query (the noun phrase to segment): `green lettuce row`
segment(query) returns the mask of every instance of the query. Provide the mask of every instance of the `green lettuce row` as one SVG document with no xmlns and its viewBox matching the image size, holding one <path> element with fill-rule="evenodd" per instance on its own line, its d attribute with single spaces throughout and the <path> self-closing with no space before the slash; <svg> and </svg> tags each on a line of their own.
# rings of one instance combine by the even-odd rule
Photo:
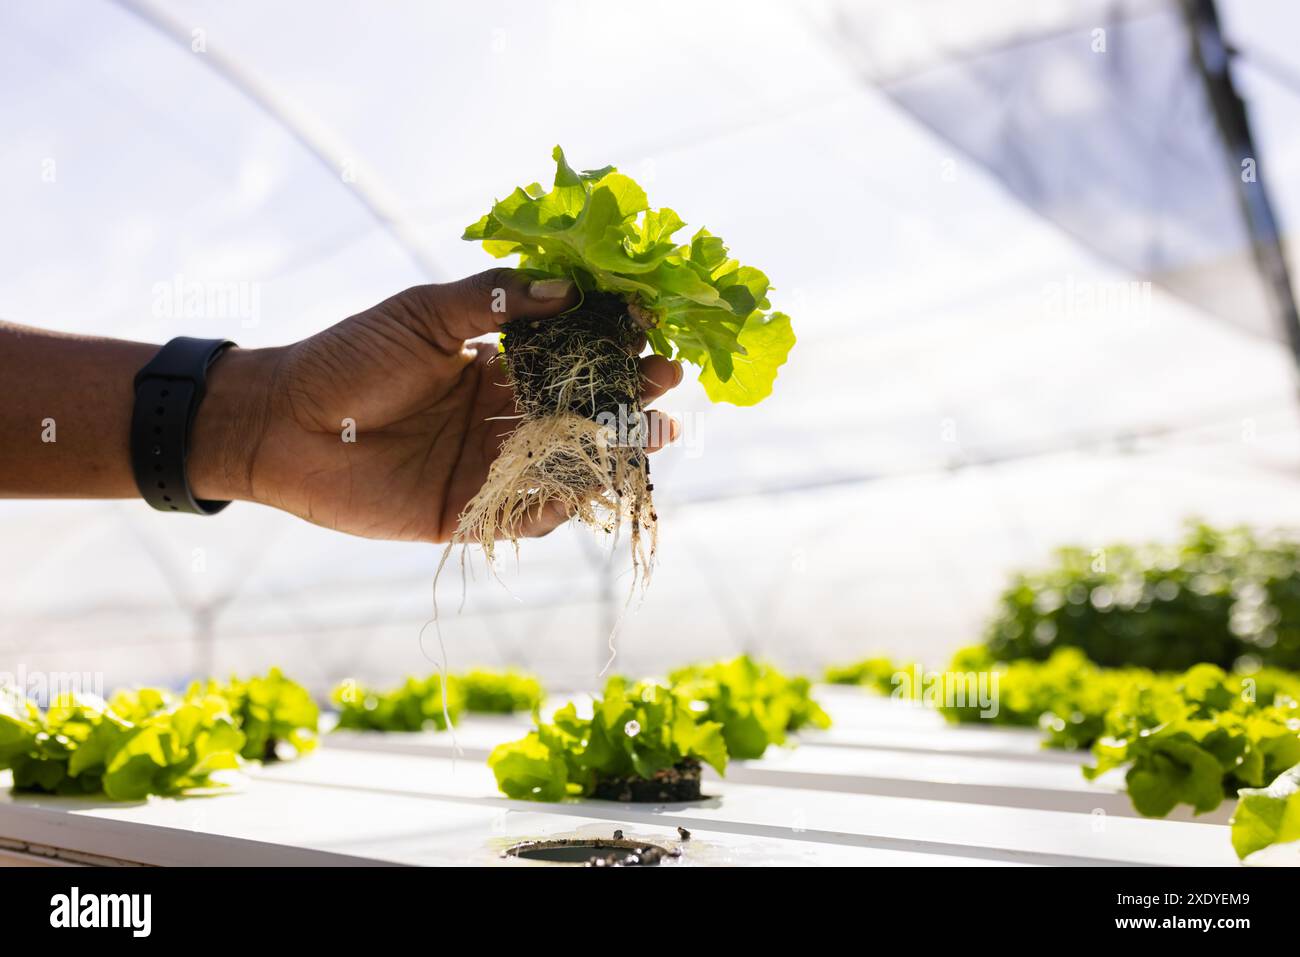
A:
<svg viewBox="0 0 1300 957">
<path fill-rule="evenodd" d="M 544 693 L 541 683 L 536 677 L 512 671 L 499 672 L 482 669 L 477 669 L 451 678 L 452 683 L 459 685 L 463 693 L 465 711 L 472 713 L 485 713 L 506 714 L 518 712 L 531 712 L 541 704 Z"/>
<path fill-rule="evenodd" d="M 1092 746 L 1096 764 L 1083 770 L 1090 779 L 1115 768 L 1126 768 L 1126 787 L 1137 811 L 1147 816 L 1163 817 L 1180 804 L 1188 804 L 1198 814 L 1216 809 L 1225 797 L 1245 788 L 1261 788 L 1293 765 L 1300 764 L 1300 706 L 1293 697 L 1281 694 L 1268 701 L 1253 700 L 1242 692 L 1241 679 L 1227 675 L 1215 665 L 1198 665 L 1170 682 L 1127 688 L 1105 718 L 1105 734 Z"/>
<path fill-rule="evenodd" d="M 174 795 L 192 789 L 219 785 L 209 777 L 217 771 L 237 768 L 244 738 L 224 698 L 214 695 L 178 700 L 156 688 L 115 695 L 112 707 L 95 698 L 67 695 L 59 696 L 46 712 L 20 696 L 0 694 L 0 769 L 12 770 L 15 789 L 60 794 L 103 793 L 114 800 L 138 800 L 150 795 Z"/>
<path fill-rule="evenodd" d="M 912 664 L 899 662 L 887 657 L 879 656 L 845 664 L 828 666 L 824 674 L 824 680 L 829 684 L 858 686 L 870 688 L 883 694 L 892 694 L 907 674 L 911 671 Z"/>
<path fill-rule="evenodd" d="M 1163 817 L 1182 804 L 1201 814 L 1216 809 L 1226 797 L 1239 796 L 1232 822 L 1233 846 L 1242 858 L 1268 845 L 1300 839 L 1300 719 L 1300 675 L 1272 668 L 1230 675 L 1213 664 L 1200 664 L 1180 673 L 1159 673 L 1137 668 L 1114 669 L 1097 666 L 1074 648 L 1057 649 L 1046 661 L 995 662 L 984 646 L 960 651 L 947 671 L 935 676 L 941 686 L 967 673 L 997 672 L 999 707 L 996 717 L 982 718 L 979 707 L 943 704 L 939 709 L 949 720 L 1039 727 L 1045 734 L 1045 745 L 1065 749 L 1091 748 L 1095 763 L 1082 771 L 1090 780 L 1115 769 L 1124 769 L 1127 791 L 1136 810 L 1146 816 Z M 889 660 L 869 659 L 860 666 L 837 667 L 835 674 L 878 689 Z"/>
<path fill-rule="evenodd" d="M 331 700 L 341 713 L 338 727 L 353 730 L 398 731 L 446 730 L 441 691 L 442 680 L 439 672 L 426 677 L 408 676 L 401 686 L 385 692 L 350 682 L 341 683 L 332 693 Z M 502 672 L 476 668 L 463 674 L 449 676 L 448 712 L 454 726 L 463 712 L 503 714 L 534 711 L 541 702 L 545 690 L 535 676 L 510 670 Z"/>
<path fill-rule="evenodd" d="M 494 749 L 487 761 L 503 794 L 515 799 L 553 801 L 592 794 L 599 780 L 635 776 L 646 778 L 693 758 L 724 774 L 728 755 L 720 724 L 699 719 L 687 697 L 663 685 L 641 685 L 635 692 L 623 683 L 611 682 L 604 696 L 593 701 L 591 718 L 580 718 L 572 702 L 556 711 L 550 724 L 540 722 L 521 740 L 503 744 Z"/>
<path fill-rule="evenodd" d="M 65 695 L 57 698 L 46 712 L 19 694 L 0 692 L 0 769 L 12 769 L 16 789 L 64 794 L 103 793 L 116 800 L 134 800 L 150 795 L 175 795 L 192 788 L 217 786 L 209 777 L 213 771 L 237 769 L 241 758 L 260 760 L 271 757 L 280 741 L 301 755 L 315 747 L 318 710 L 306 690 L 273 668 L 267 677 L 196 682 L 181 697 L 159 688 L 117 690 L 107 703 L 94 696 Z"/>
<path fill-rule="evenodd" d="M 1138 688 L 1175 688 L 1181 676 L 1138 668 L 1107 668 L 1095 664 L 1076 648 L 1059 648 L 1045 661 L 1025 660 L 997 661 L 984 646 L 974 646 L 958 651 L 945 671 L 926 674 L 935 684 L 933 695 L 937 710 L 953 723 L 976 723 L 1039 728 L 1044 734 L 1044 746 L 1066 750 L 1090 749 L 1105 732 L 1105 718 L 1126 694 Z M 828 668 L 825 679 L 833 683 L 856 684 L 887 694 L 898 693 L 897 685 L 902 683 L 901 696 L 921 699 L 920 689 L 912 689 L 915 666 L 883 657 Z M 1250 672 L 1240 672 L 1230 679 L 1237 694 L 1263 702 L 1271 702 L 1279 693 L 1300 699 L 1300 676 L 1279 669 L 1265 668 Z M 998 673 L 998 714 L 984 717 L 981 705 L 949 692 L 948 685 L 966 680 L 967 675 L 994 672 Z"/>
<path fill-rule="evenodd" d="M 438 672 L 425 677 L 409 676 L 401 686 L 387 691 L 380 691 L 350 682 L 341 683 L 332 693 L 331 701 L 339 711 L 338 728 L 351 730 L 412 732 L 428 730 L 447 731 L 447 718 L 455 725 L 465 708 L 465 696 L 460 682 L 449 680 L 446 704 L 444 709 L 442 677 Z"/>
<path fill-rule="evenodd" d="M 1147 686 L 1165 680 L 1151 671 L 1137 668 L 1111 669 L 1095 665 L 1077 648 L 1059 648 L 1045 663 L 1027 660 L 993 662 L 981 647 L 963 651 L 944 675 L 943 680 L 961 680 L 953 676 L 983 671 L 998 673 L 999 706 L 997 715 L 990 719 L 982 717 L 978 705 L 963 704 L 954 696 L 943 695 L 944 704 L 939 709 L 947 719 L 958 723 L 982 721 L 1011 726 L 1037 727 L 1045 734 L 1045 746 L 1065 750 L 1089 749 L 1103 733 L 1106 716 L 1127 689 Z"/>
<path fill-rule="evenodd" d="M 1248 664 L 1300 669 L 1300 543 L 1287 533 L 1191 524 L 1179 542 L 1140 544 L 1115 543 L 1103 549 L 1070 547 L 1057 550 L 1049 566 L 1015 575 L 1000 597 L 984 641 L 998 660 L 1025 658 L 1043 660 L 1060 647 L 1075 646 L 1100 666 L 1139 666 L 1166 672 L 1181 671 L 1198 663 L 1213 663 L 1228 670 Z"/>
<path fill-rule="evenodd" d="M 700 379 L 711 401 L 752 406 L 770 394 L 779 368 L 795 342 L 789 316 L 770 310 L 768 276 L 731 258 L 721 239 L 700 228 L 686 244 L 672 238 L 686 224 L 671 208 L 651 209 L 643 188 L 611 166 L 581 173 L 570 167 L 558 145 L 552 153 L 557 167 L 553 187 L 548 191 L 537 183 L 516 189 L 465 230 L 463 239 L 482 242 L 486 251 L 499 258 L 518 254 L 520 267 L 541 275 L 572 277 L 582 289 L 619 293 L 652 320 L 646 337 L 656 353 L 690 362 L 701 369 Z"/>
</svg>

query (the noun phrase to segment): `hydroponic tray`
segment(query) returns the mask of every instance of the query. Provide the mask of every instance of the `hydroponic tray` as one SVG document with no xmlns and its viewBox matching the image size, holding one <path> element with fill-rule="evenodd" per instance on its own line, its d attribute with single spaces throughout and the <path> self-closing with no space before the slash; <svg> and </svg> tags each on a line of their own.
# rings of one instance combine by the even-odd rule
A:
<svg viewBox="0 0 1300 957">
<path fill-rule="evenodd" d="M 320 751 L 298 762 L 249 769 L 229 793 L 123 804 L 97 799 L 13 795 L 0 774 L 0 851 L 81 863 L 198 864 L 374 864 L 555 866 L 502 857 L 505 848 L 524 840 L 610 837 L 617 828 L 631 838 L 674 847 L 680 825 L 693 833 L 670 866 L 815 864 L 864 865 L 1042 864 L 1235 865 L 1225 819 L 1149 820 L 1133 816 L 1122 793 L 1083 781 L 1073 761 L 1044 760 L 1023 750 L 1024 735 L 1006 732 L 1007 748 L 998 747 L 999 729 L 947 728 L 935 715 L 892 702 L 837 691 L 825 697 L 838 729 L 817 745 L 813 734 L 795 751 L 775 750 L 764 760 L 735 764 L 725 780 L 706 780 L 707 800 L 693 804 L 633 805 L 588 800 L 562 804 L 511 801 L 499 796 L 482 756 L 486 748 L 523 733 L 525 719 L 471 717 L 456 733 L 466 755 L 452 759 L 449 734 L 327 736 Z M 979 732 L 973 754 L 964 735 Z"/>
</svg>

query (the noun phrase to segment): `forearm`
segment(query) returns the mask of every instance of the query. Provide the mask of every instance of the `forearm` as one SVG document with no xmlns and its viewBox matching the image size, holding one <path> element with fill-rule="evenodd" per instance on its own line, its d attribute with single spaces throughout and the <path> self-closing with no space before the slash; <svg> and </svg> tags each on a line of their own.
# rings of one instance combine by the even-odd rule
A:
<svg viewBox="0 0 1300 957">
<path fill-rule="evenodd" d="M 0 497 L 130 498 L 139 495 L 131 470 L 129 439 L 136 373 L 156 353 L 158 345 L 92 337 L 74 336 L 0 323 Z M 249 476 L 275 350 L 229 350 L 210 370 L 207 397 L 201 406 L 192 431 L 188 476 L 195 495 L 205 499 L 250 498 Z"/>
</svg>

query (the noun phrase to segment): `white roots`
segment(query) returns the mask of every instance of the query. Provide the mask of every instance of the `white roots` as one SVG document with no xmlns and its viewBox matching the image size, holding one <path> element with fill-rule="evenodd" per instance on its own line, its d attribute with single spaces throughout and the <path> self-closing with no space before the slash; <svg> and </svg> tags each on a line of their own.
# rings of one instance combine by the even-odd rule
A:
<svg viewBox="0 0 1300 957">
<path fill-rule="evenodd" d="M 586 525 L 613 534 L 626 522 L 630 525 L 633 583 L 647 584 L 653 568 L 657 537 L 657 522 L 646 465 L 646 450 L 635 444 L 617 444 L 617 430 L 570 412 L 537 416 L 526 415 L 517 429 L 506 439 L 482 487 L 462 513 L 451 544 L 478 543 L 491 566 L 498 538 L 518 546 L 518 538 L 528 534 L 531 525 L 556 507 Z"/>
<path fill-rule="evenodd" d="M 644 589 L 652 574 L 657 540 L 657 517 L 653 504 L 644 428 L 648 423 L 636 398 L 641 384 L 636 356 L 641 330 L 621 299 L 609 294 L 589 293 L 582 307 L 553 320 L 518 320 L 505 326 L 506 373 L 522 415 L 518 426 L 504 441 L 483 485 L 463 510 L 434 578 L 434 621 L 437 617 L 437 578 L 455 546 L 460 544 L 463 579 L 467 547 L 473 543 L 481 547 L 490 570 L 494 569 L 497 541 L 508 540 L 518 553 L 519 539 L 555 523 L 562 514 L 616 537 L 625 522 L 630 528 L 632 571 L 625 612 L 639 585 Z M 609 637 L 612 663 L 621 614 Z"/>
</svg>

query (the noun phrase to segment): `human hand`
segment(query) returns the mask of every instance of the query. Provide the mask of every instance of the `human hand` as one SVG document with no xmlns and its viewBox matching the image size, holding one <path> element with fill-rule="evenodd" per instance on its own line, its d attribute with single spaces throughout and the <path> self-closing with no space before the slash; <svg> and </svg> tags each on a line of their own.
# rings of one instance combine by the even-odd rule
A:
<svg viewBox="0 0 1300 957">
<path fill-rule="evenodd" d="M 552 317 L 576 303 L 576 291 L 564 280 L 533 282 L 517 271 L 499 267 L 453 283 L 416 286 L 292 346 L 261 350 L 230 350 L 211 369 L 207 396 L 194 424 L 189 479 L 196 496 L 205 499 L 244 499 L 271 505 L 327 527 L 371 538 L 445 542 L 456 529 L 458 516 L 483 483 L 505 437 L 514 428 L 515 402 L 493 343 L 468 343 L 512 319 Z M 681 365 L 652 354 L 640 360 L 645 403 L 682 381 Z M 522 535 L 543 535 L 568 519 L 557 507 L 531 517 Z M 676 423 L 669 420 L 648 433 L 675 437 Z"/>
</svg>

